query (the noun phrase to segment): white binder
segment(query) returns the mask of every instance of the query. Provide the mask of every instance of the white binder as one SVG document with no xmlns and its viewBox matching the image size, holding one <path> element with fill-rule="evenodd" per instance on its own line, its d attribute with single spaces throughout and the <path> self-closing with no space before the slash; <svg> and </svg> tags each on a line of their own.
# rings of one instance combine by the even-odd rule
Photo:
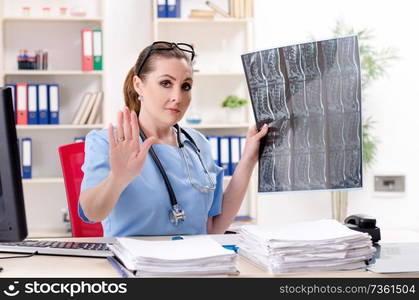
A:
<svg viewBox="0 0 419 300">
<path fill-rule="evenodd" d="M 229 176 L 231 175 L 230 160 L 230 144 L 229 137 L 222 136 L 224 137 L 220 137 L 220 163 L 224 170 L 224 175 Z"/>
<path fill-rule="evenodd" d="M 103 96 L 103 92 L 102 91 L 98 91 L 100 92 L 97 92 L 97 95 L 87 122 L 88 125 L 94 124 L 97 119 L 99 114 L 99 110 L 102 100 Z"/>
<path fill-rule="evenodd" d="M 28 179 L 32 178 L 32 139 L 30 138 L 23 138 L 22 141 L 22 178 Z"/>
<path fill-rule="evenodd" d="M 231 145 L 231 174 L 233 174 L 236 167 L 239 162 L 241 154 L 240 151 L 240 137 L 236 136 L 232 136 L 230 139 Z"/>
<path fill-rule="evenodd" d="M 49 104 L 50 112 L 49 116 L 50 124 L 59 124 L 59 108 L 60 104 L 59 97 L 59 90 L 58 85 L 54 84 L 50 84 L 49 86 L 48 84 L 49 96 Z"/>
<path fill-rule="evenodd" d="M 38 123 L 41 124 L 48 124 L 49 122 L 49 114 L 48 93 L 48 88 L 46 84 L 39 84 L 38 87 L 38 108 L 39 118 Z"/>
</svg>

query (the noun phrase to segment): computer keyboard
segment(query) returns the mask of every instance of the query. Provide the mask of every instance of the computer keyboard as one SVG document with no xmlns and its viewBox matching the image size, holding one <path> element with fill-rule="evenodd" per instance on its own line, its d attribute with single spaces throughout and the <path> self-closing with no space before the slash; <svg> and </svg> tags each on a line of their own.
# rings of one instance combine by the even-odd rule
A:
<svg viewBox="0 0 419 300">
<path fill-rule="evenodd" d="M 33 253 L 53 255 L 83 256 L 96 257 L 105 257 L 114 255 L 108 247 L 108 243 L 88 242 L 75 242 L 69 241 L 47 240 L 25 240 L 20 242 L 14 242 L 0 243 L 0 252 L 23 253 Z"/>
</svg>

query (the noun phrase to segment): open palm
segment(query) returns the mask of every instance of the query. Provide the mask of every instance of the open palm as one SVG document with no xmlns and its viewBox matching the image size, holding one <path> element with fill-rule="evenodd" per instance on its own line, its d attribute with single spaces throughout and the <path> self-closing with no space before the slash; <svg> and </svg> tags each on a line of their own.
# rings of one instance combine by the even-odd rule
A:
<svg viewBox="0 0 419 300">
<path fill-rule="evenodd" d="M 148 137 L 141 146 L 139 136 L 140 126 L 138 118 L 135 112 L 130 112 L 127 107 L 123 110 L 118 112 L 118 126 L 115 133 L 112 124 L 109 125 L 108 136 L 110 145 L 109 150 L 109 158 L 111 170 L 114 176 L 119 180 L 127 185 L 136 177 L 139 175 L 144 165 L 145 160 L 150 147 L 158 140 L 154 137 Z"/>
</svg>

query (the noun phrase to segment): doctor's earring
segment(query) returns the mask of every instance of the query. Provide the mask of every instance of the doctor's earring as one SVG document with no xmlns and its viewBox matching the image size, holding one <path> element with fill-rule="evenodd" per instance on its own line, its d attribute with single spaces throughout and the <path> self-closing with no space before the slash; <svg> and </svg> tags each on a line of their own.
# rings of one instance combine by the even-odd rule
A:
<svg viewBox="0 0 419 300">
<path fill-rule="evenodd" d="M 139 95 L 138 98 L 139 101 L 143 101 L 144 99 L 142 95 Z"/>
</svg>

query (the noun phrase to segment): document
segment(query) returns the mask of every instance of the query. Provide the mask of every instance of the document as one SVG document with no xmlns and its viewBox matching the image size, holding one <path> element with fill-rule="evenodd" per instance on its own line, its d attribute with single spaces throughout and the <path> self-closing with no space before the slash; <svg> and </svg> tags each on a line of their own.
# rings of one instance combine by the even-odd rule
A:
<svg viewBox="0 0 419 300">
<path fill-rule="evenodd" d="M 132 238 L 117 238 L 115 243 L 109 246 L 115 255 L 124 265 L 128 269 L 132 271 L 136 277 L 173 276 L 224 276 L 230 274 L 238 274 L 235 264 L 237 255 L 234 251 L 225 248 L 208 236 L 197 236 L 192 238 L 176 240 L 162 241 L 141 240 Z"/>
<path fill-rule="evenodd" d="M 239 254 L 259 265 L 264 269 L 274 274 L 308 272 L 356 270 L 366 270 L 365 261 L 370 260 L 375 252 L 371 239 L 368 234 L 352 230 L 335 220 L 324 220 L 295 223 L 282 226 L 270 226 L 246 225 L 242 226 L 238 244 L 239 248 Z"/>
</svg>

